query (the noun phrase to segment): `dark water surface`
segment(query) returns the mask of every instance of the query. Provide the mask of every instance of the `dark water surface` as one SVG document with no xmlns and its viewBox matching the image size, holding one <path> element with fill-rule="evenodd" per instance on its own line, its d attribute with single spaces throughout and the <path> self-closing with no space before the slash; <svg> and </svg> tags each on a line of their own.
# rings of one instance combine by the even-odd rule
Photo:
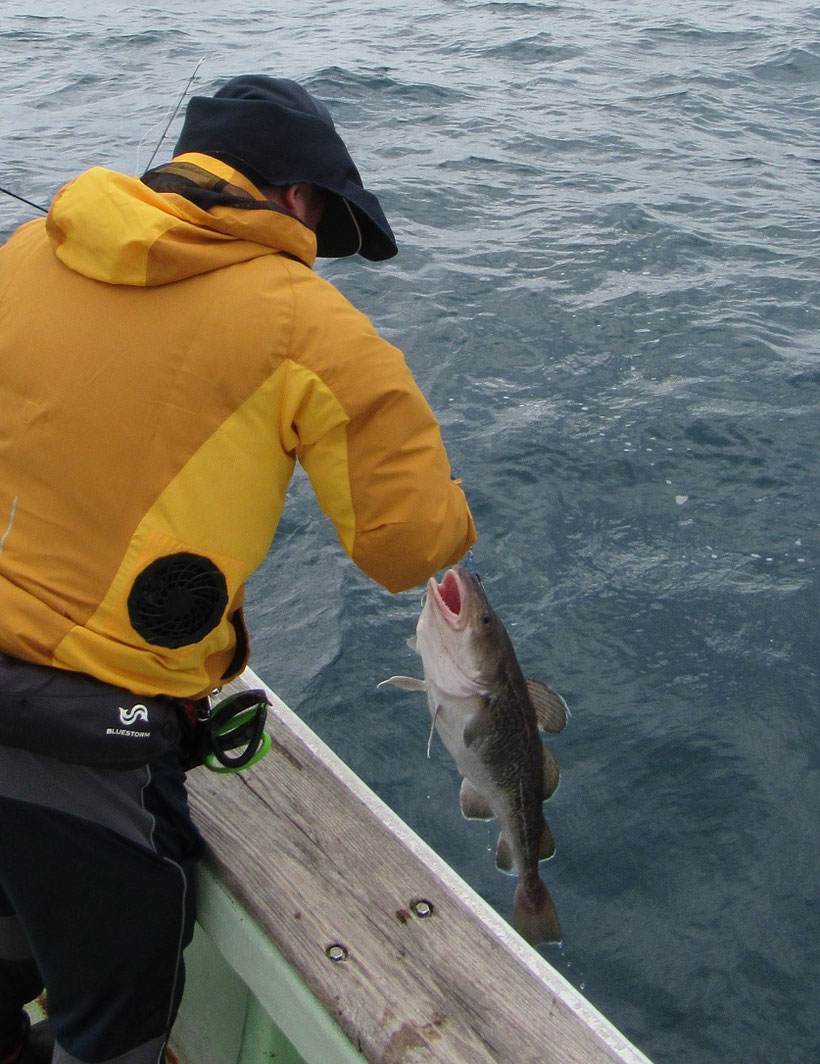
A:
<svg viewBox="0 0 820 1064">
<path fill-rule="evenodd" d="M 178 95 L 202 55 L 198 90 L 211 92 L 228 74 L 264 70 L 301 79 L 330 106 L 366 178 L 380 194 L 402 250 L 391 264 L 325 263 L 320 268 L 402 348 L 437 413 L 482 534 L 475 554 L 492 600 L 507 624 L 526 672 L 551 682 L 570 702 L 574 717 L 553 745 L 563 768 L 562 785 L 548 808 L 558 854 L 543 870 L 562 918 L 566 941 L 544 955 L 656 1061 L 804 1063 L 820 1059 L 818 883 L 820 763 L 818 756 L 818 274 L 820 6 L 795 2 L 488 2 L 484 0 L 303 0 L 301 4 L 171 1 L 158 5 L 4 0 L 0 12 L 0 70 L 3 76 L 1 183 L 43 203 L 73 173 L 97 162 L 135 172 L 146 164 Z M 300 476 L 270 559 L 249 588 L 255 667 L 351 766 L 504 915 L 510 912 L 513 882 L 493 869 L 494 831 L 459 817 L 456 771 L 439 743 L 426 760 L 427 711 L 419 697 L 375 688 L 391 672 L 419 671 L 404 641 L 415 625 L 420 595 L 387 596 L 347 563 Z M 0 228 L 5 236 L 31 212 L 0 196 Z"/>
</svg>

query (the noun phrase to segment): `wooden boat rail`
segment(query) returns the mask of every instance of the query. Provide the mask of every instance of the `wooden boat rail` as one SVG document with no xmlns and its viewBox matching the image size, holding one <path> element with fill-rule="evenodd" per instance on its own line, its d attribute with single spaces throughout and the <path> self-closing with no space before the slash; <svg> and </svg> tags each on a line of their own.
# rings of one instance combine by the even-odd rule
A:
<svg viewBox="0 0 820 1064">
<path fill-rule="evenodd" d="M 272 703 L 268 726 L 274 746 L 263 762 L 240 775 L 218 775 L 201 769 L 188 776 L 193 815 L 209 846 L 200 919 L 217 945 L 266 1009 L 304 1059 L 336 1064 L 365 1060 L 373 1064 L 614 1064 L 649 1064 L 648 1059 L 533 949 L 394 813 L 250 670 L 225 693 L 244 687 L 264 687 Z M 327 1018 L 308 1017 L 298 995 L 318 999 Z M 271 943 L 268 961 L 255 959 L 253 942 Z M 234 906 L 236 919 L 228 925 L 214 907 Z M 306 1043 L 326 1039 L 318 1052 Z"/>
</svg>

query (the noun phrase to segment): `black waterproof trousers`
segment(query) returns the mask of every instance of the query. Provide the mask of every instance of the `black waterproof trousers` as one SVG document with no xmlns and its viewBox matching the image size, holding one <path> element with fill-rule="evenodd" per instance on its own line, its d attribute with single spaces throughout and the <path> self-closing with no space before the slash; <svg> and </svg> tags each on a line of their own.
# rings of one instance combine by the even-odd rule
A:
<svg viewBox="0 0 820 1064">
<path fill-rule="evenodd" d="M 56 1041 L 54 1064 L 156 1064 L 163 1059 L 163 1050 L 181 998 L 184 976 L 182 952 L 192 936 L 194 913 L 192 872 L 204 846 L 189 817 L 184 780 L 176 748 L 144 767 L 114 770 L 73 765 L 38 754 L 0 746 L 0 1059 L 17 1034 L 22 1006 L 46 988 L 51 1025 Z"/>
</svg>

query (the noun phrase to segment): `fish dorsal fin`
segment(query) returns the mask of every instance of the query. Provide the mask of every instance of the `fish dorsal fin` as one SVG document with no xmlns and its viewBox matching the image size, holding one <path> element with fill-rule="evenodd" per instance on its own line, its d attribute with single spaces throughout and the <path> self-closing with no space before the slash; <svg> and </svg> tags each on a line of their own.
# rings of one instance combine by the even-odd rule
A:
<svg viewBox="0 0 820 1064">
<path fill-rule="evenodd" d="M 531 679 L 526 679 L 525 683 L 536 714 L 538 725 L 544 730 L 554 734 L 560 732 L 567 722 L 568 708 L 563 698 L 546 685 L 539 681 Z"/>
<path fill-rule="evenodd" d="M 552 752 L 546 747 L 542 747 L 543 755 L 542 759 L 543 765 L 543 791 L 545 800 L 551 797 L 557 788 L 559 782 L 560 772 L 557 760 Z"/>
</svg>

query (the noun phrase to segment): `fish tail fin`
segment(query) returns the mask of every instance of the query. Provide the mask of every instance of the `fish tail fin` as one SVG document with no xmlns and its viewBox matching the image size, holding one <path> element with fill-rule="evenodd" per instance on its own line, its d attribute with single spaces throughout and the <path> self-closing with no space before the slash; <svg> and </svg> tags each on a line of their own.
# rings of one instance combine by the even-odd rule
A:
<svg viewBox="0 0 820 1064">
<path fill-rule="evenodd" d="M 555 906 L 547 888 L 541 879 L 539 877 L 525 887 L 520 879 L 516 888 L 513 905 L 513 925 L 520 935 L 534 947 L 562 941 L 562 933 Z"/>
</svg>

